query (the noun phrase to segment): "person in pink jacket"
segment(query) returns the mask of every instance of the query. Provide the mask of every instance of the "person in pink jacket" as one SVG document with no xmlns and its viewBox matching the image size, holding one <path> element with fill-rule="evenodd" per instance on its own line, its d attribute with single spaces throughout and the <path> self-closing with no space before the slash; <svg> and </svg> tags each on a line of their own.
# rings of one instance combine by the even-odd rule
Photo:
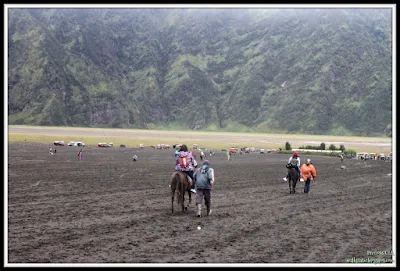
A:
<svg viewBox="0 0 400 271">
<path fill-rule="evenodd" d="M 188 150 L 187 145 L 183 144 L 180 148 L 178 155 L 176 155 L 176 163 L 175 170 L 177 171 L 181 171 L 187 174 L 190 178 L 192 183 L 191 190 L 189 190 L 193 193 L 196 193 L 195 186 L 193 179 L 194 170 L 197 168 L 197 162 L 190 152 Z"/>
<path fill-rule="evenodd" d="M 310 184 L 312 180 L 315 180 L 316 176 L 316 170 L 314 166 L 312 164 L 310 159 L 307 159 L 305 165 L 304 163 L 301 167 L 301 173 L 302 177 L 305 181 L 304 192 L 308 194 L 310 191 Z"/>
</svg>

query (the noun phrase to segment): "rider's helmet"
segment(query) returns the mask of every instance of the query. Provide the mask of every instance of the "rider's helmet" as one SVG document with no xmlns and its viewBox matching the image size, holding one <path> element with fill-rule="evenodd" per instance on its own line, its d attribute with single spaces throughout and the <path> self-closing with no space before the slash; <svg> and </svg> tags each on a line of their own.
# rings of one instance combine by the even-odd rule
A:
<svg viewBox="0 0 400 271">
<path fill-rule="evenodd" d="M 298 156 L 298 152 L 293 152 L 293 156 L 299 157 Z"/>
</svg>

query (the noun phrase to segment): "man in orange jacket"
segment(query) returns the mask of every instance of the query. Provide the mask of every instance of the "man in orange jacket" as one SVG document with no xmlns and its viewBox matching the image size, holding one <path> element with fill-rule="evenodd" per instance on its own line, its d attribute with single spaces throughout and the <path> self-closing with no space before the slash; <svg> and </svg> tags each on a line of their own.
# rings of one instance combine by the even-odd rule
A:
<svg viewBox="0 0 400 271">
<path fill-rule="evenodd" d="M 308 194 L 310 191 L 310 184 L 311 180 L 315 180 L 316 175 L 316 171 L 315 167 L 311 164 L 311 160 L 309 159 L 307 159 L 305 165 L 304 163 L 301 167 L 301 173 L 302 177 L 305 181 L 304 192 Z"/>
</svg>

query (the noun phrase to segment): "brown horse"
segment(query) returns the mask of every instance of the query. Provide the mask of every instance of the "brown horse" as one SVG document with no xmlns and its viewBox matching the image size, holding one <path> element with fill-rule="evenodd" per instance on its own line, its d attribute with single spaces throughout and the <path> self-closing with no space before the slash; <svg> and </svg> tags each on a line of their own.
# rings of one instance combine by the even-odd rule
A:
<svg viewBox="0 0 400 271">
<path fill-rule="evenodd" d="M 177 202 L 178 202 L 178 206 L 180 205 L 182 209 L 182 212 L 188 209 L 189 205 L 191 202 L 191 194 L 190 190 L 191 186 L 191 182 L 188 177 L 184 172 L 179 171 L 175 171 L 172 175 L 170 181 L 171 179 L 171 194 L 172 212 L 174 212 L 174 201 L 175 193 L 176 193 L 178 197 Z M 189 197 L 189 201 L 186 207 L 185 207 L 184 203 L 185 199 L 185 192 L 188 192 Z"/>
</svg>

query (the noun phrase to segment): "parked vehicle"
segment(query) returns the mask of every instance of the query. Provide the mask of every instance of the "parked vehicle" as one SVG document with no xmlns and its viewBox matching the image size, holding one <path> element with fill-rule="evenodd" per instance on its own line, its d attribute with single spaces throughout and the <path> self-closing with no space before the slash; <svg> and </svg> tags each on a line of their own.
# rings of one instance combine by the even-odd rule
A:
<svg viewBox="0 0 400 271">
<path fill-rule="evenodd" d="M 101 142 L 102 143 L 98 143 L 97 146 L 100 147 L 112 147 L 113 145 L 113 143 L 109 143 Z"/>
<path fill-rule="evenodd" d="M 229 150 L 230 153 L 237 153 L 238 152 L 238 148 L 236 147 L 231 147 Z"/>
<path fill-rule="evenodd" d="M 76 146 L 83 147 L 86 145 L 82 142 L 78 142 L 70 141 L 68 144 L 68 146 Z"/>
<path fill-rule="evenodd" d="M 57 146 L 65 146 L 65 145 L 64 141 L 54 141 L 54 145 Z"/>
</svg>

